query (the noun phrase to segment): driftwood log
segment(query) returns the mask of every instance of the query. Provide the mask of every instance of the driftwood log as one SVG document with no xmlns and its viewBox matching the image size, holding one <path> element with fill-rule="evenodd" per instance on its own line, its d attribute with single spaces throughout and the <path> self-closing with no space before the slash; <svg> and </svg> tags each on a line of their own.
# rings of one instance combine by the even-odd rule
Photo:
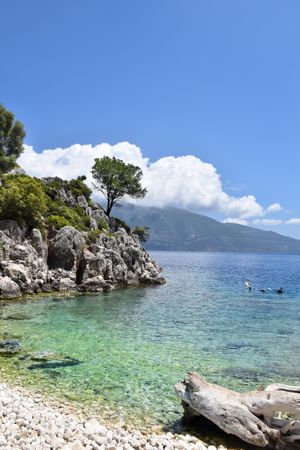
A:
<svg viewBox="0 0 300 450">
<path fill-rule="evenodd" d="M 255 446 L 277 449 L 300 449 L 300 420 L 300 394 L 300 386 L 291 386 L 276 384 L 252 392 L 240 393 L 209 383 L 196 373 L 188 372 L 186 379 L 175 386 L 176 393 L 182 401 L 185 410 L 189 416 L 203 416 L 212 422 L 225 432 L 236 436 L 242 440 Z"/>
</svg>

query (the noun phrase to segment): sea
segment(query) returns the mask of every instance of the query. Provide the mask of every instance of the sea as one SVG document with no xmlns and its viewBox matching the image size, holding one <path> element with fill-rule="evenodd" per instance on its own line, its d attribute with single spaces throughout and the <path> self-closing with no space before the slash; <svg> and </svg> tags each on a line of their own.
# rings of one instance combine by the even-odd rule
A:
<svg viewBox="0 0 300 450">
<path fill-rule="evenodd" d="M 157 426 L 170 430 L 179 425 L 183 410 L 174 390 L 174 384 L 183 379 L 188 371 L 196 371 L 209 381 L 239 391 L 245 391 L 276 382 L 300 385 L 300 256 L 228 253 L 172 252 L 150 252 L 163 269 L 162 274 L 166 279 L 166 285 L 115 290 L 105 294 L 66 296 L 55 295 L 33 296 L 18 301 L 10 300 L 0 302 L 0 338 L 13 338 L 22 341 L 22 351 L 13 357 L 0 357 L 1 377 L 44 392 L 54 397 L 96 406 L 104 418 L 113 421 L 121 419 L 136 426 L 150 427 Z M 36 352 L 54 352 L 62 359 L 76 361 L 73 365 L 32 364 L 31 355 Z M 251 283 L 252 289 L 248 290 L 245 285 L 245 279 Z M 276 293 L 279 288 L 285 291 L 281 294 Z"/>
</svg>

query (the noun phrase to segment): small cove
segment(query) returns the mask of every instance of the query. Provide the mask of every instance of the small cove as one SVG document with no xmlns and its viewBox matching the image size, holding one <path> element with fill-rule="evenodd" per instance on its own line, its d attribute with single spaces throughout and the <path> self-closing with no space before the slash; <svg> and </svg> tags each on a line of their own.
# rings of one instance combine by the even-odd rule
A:
<svg viewBox="0 0 300 450">
<path fill-rule="evenodd" d="M 300 372 L 300 256 L 275 255 L 152 252 L 154 257 L 164 269 L 167 284 L 163 286 L 121 290 L 99 295 L 84 295 L 64 298 L 53 295 L 45 297 L 3 302 L 0 309 L 0 335 L 19 338 L 24 346 L 17 356 L 0 358 L 1 372 L 26 386 L 34 386 L 56 397 L 97 404 L 103 416 L 113 420 L 120 417 L 138 426 L 150 427 L 156 425 L 172 427 L 182 415 L 182 408 L 173 391 L 173 385 L 184 377 L 187 370 L 196 370 L 210 381 L 238 390 L 247 390 L 273 382 L 299 384 Z M 54 352 L 78 361 L 75 365 L 29 369 L 31 363 L 24 357 L 31 352 Z M 285 287 L 285 292 L 282 296 L 274 292 L 262 293 L 259 288 L 278 288 Z M 243 287 L 246 278 L 251 278 L 253 289 L 250 293 Z"/>
</svg>

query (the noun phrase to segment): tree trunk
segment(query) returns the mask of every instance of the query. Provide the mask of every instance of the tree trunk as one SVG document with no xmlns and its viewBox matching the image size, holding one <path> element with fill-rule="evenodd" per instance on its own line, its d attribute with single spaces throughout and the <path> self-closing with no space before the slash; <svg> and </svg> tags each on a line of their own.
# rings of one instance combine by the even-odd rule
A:
<svg viewBox="0 0 300 450">
<path fill-rule="evenodd" d="M 246 442 L 259 447 L 266 447 L 276 449 L 300 449 L 300 421 L 296 419 L 300 417 L 300 386 L 270 385 L 264 390 L 260 390 L 244 393 L 239 393 L 207 382 L 195 372 L 188 372 L 186 379 L 175 386 L 176 393 L 184 403 L 189 415 L 196 416 L 202 415 L 211 421 L 228 434 L 232 434 Z M 288 413 L 289 419 L 274 418 L 275 413 Z"/>
</svg>

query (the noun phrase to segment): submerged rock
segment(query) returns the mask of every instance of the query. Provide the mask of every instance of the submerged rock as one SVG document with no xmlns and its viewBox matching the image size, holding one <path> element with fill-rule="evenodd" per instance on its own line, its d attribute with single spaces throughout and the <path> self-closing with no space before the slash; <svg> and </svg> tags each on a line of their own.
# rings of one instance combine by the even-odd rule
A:
<svg viewBox="0 0 300 450">
<path fill-rule="evenodd" d="M 73 366 L 77 366 L 81 363 L 79 360 L 69 357 L 65 357 L 62 359 L 55 359 L 47 361 L 47 360 L 40 362 L 35 363 L 28 366 L 29 371 L 30 370 L 45 369 L 55 369 L 63 367 Z"/>
<path fill-rule="evenodd" d="M 16 353 L 20 351 L 22 346 L 19 340 L 8 339 L 6 340 L 0 340 L 0 355 L 11 355 Z"/>
<path fill-rule="evenodd" d="M 32 317 L 23 313 L 18 313 L 14 314 L 8 315 L 0 318 L 3 320 L 12 320 L 17 321 L 30 320 L 31 318 Z"/>
<path fill-rule="evenodd" d="M 30 361 L 34 363 L 28 366 L 28 370 L 45 369 L 54 369 L 62 367 L 74 366 L 78 365 L 82 362 L 72 357 L 62 355 L 58 353 L 49 351 L 43 351 L 39 352 L 36 352 L 24 355 L 18 358 L 21 361 Z"/>
</svg>

